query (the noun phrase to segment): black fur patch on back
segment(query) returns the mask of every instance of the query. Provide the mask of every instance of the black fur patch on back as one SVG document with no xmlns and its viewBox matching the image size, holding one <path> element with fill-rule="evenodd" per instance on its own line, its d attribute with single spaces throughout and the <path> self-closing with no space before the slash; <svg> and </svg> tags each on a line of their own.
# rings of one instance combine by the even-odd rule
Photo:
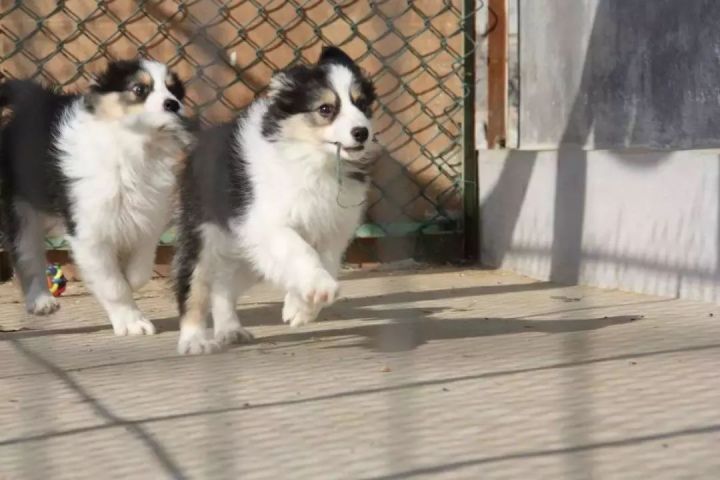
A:
<svg viewBox="0 0 720 480">
<path fill-rule="evenodd" d="M 79 96 L 55 94 L 48 89 L 34 82 L 22 80 L 11 80 L 0 86 L 0 104 L 9 107 L 13 112 L 12 117 L 0 132 L 0 176 L 2 176 L 2 203 L 5 208 L 12 208 L 12 204 L 18 200 L 26 201 L 35 209 L 42 212 L 61 215 L 65 220 L 69 233 L 74 235 L 75 225 L 70 209 L 67 188 L 67 179 L 61 171 L 54 139 L 62 113 Z"/>
<path fill-rule="evenodd" d="M 174 261 L 174 279 L 176 297 L 181 315 L 185 313 L 185 306 L 190 290 L 192 275 L 203 247 L 201 235 L 199 230 L 202 224 L 209 223 L 228 229 L 231 219 L 244 214 L 252 198 L 252 186 L 246 170 L 246 164 L 237 141 L 237 133 L 243 117 L 236 121 L 211 127 L 199 133 L 195 149 L 189 157 L 180 177 L 180 200 L 181 204 L 176 255 Z"/>
<path fill-rule="evenodd" d="M 199 133 L 195 149 L 190 156 L 181 180 L 181 192 L 192 192 L 193 197 L 183 198 L 183 204 L 191 205 L 194 210 L 194 217 L 198 225 L 202 223 L 212 223 L 227 228 L 231 219 L 243 214 L 252 197 L 251 183 L 247 176 L 246 163 L 237 141 L 238 128 L 243 119 L 241 118 L 233 122 L 214 126 Z"/>
</svg>

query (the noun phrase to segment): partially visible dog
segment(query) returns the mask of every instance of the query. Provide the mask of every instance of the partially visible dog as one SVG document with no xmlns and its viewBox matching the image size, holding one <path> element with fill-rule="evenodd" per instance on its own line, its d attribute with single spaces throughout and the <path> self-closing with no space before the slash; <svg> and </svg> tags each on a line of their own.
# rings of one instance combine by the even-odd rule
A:
<svg viewBox="0 0 720 480">
<path fill-rule="evenodd" d="M 373 85 L 350 58 L 337 47 L 324 48 L 317 65 L 296 66 L 278 74 L 272 79 L 267 97 L 257 100 L 232 123 L 215 127 L 202 133 L 180 180 L 181 205 L 178 248 L 174 263 L 176 291 L 181 317 L 181 329 L 178 348 L 180 354 L 213 352 L 226 344 L 253 338 L 242 326 L 236 313 L 236 300 L 241 292 L 263 277 L 286 290 L 282 317 L 294 327 L 313 321 L 322 307 L 333 302 L 338 294 L 337 276 L 343 253 L 360 221 L 369 184 L 368 171 L 374 156 L 371 117 L 375 94 Z M 206 319 L 209 312 L 213 316 L 214 340 L 206 337 Z"/>
<path fill-rule="evenodd" d="M 144 284 L 151 276 L 157 242 L 170 217 L 171 200 L 176 183 L 176 170 L 180 155 L 191 144 L 191 136 L 185 127 L 182 104 L 184 88 L 178 77 L 163 64 L 147 60 L 111 62 L 85 95 L 61 95 L 30 81 L 12 80 L 0 85 L 0 107 L 10 107 L 13 115 L 0 133 L 0 218 L 5 248 L 9 251 L 24 294 L 27 311 L 39 315 L 50 314 L 60 307 L 47 288 L 44 236 L 49 225 L 60 225 L 65 230 L 75 260 L 87 285 L 106 310 L 116 335 L 151 334 L 155 331 L 153 324 L 145 319 L 133 300 L 132 292 Z"/>
</svg>

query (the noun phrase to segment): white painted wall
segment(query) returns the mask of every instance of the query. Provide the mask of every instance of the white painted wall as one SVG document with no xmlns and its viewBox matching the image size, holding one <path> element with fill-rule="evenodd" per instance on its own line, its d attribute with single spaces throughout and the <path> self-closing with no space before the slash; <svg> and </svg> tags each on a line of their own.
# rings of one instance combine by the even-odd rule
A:
<svg viewBox="0 0 720 480">
<path fill-rule="evenodd" d="M 487 265 L 504 268 L 542 279 L 612 288 L 658 295 L 720 302 L 720 209 L 720 150 L 629 153 L 625 152 L 568 150 L 557 152 L 480 151 L 479 167 L 482 226 L 482 261 Z"/>
</svg>

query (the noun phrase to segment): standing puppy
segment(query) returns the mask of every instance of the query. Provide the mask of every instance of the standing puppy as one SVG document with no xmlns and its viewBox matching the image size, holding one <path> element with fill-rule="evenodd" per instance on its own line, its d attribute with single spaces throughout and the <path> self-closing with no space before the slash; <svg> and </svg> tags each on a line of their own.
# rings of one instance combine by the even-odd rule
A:
<svg viewBox="0 0 720 480">
<path fill-rule="evenodd" d="M 181 316 L 181 330 L 178 349 L 181 354 L 211 352 L 226 344 L 252 337 L 241 325 L 235 310 L 238 295 L 263 277 L 286 290 L 282 319 L 295 327 L 314 320 L 322 307 L 333 302 L 338 294 L 337 276 L 342 255 L 360 221 L 369 183 L 368 171 L 373 155 L 369 150 L 372 144 L 371 107 L 375 100 L 374 87 L 350 58 L 336 47 L 325 48 L 317 64 L 312 66 L 296 66 L 272 78 L 267 98 L 258 99 L 232 123 L 212 128 L 202 133 L 181 177 L 180 239 L 175 261 L 176 292 Z M 214 340 L 206 338 L 206 318 L 210 312 L 214 322 Z"/>
<path fill-rule="evenodd" d="M 175 186 L 174 166 L 191 139 L 182 120 L 184 89 L 177 77 L 163 64 L 146 60 L 112 62 L 86 95 L 59 95 L 33 82 L 11 80 L 0 86 L 0 106 L 10 107 L 14 114 L 0 134 L 0 218 L 5 248 L 10 252 L 25 298 L 27 311 L 40 315 L 52 313 L 60 307 L 47 289 L 44 235 L 50 223 L 64 226 L 76 262 L 87 285 L 105 309 L 117 335 L 154 333 L 154 327 L 142 314 L 133 300 L 132 291 L 143 285 L 151 276 L 156 244 L 169 219 L 172 193 Z"/>
</svg>

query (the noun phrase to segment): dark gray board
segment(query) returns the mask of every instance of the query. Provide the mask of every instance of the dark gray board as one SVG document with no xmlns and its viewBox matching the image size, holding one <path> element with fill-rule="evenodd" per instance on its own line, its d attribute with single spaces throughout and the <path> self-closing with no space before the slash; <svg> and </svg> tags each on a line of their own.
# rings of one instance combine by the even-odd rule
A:
<svg viewBox="0 0 720 480">
<path fill-rule="evenodd" d="M 720 0 L 520 0 L 519 34 L 520 48 L 520 147 L 530 149 L 554 148 L 561 144 L 581 145 L 586 148 L 696 148 L 720 146 Z"/>
</svg>

